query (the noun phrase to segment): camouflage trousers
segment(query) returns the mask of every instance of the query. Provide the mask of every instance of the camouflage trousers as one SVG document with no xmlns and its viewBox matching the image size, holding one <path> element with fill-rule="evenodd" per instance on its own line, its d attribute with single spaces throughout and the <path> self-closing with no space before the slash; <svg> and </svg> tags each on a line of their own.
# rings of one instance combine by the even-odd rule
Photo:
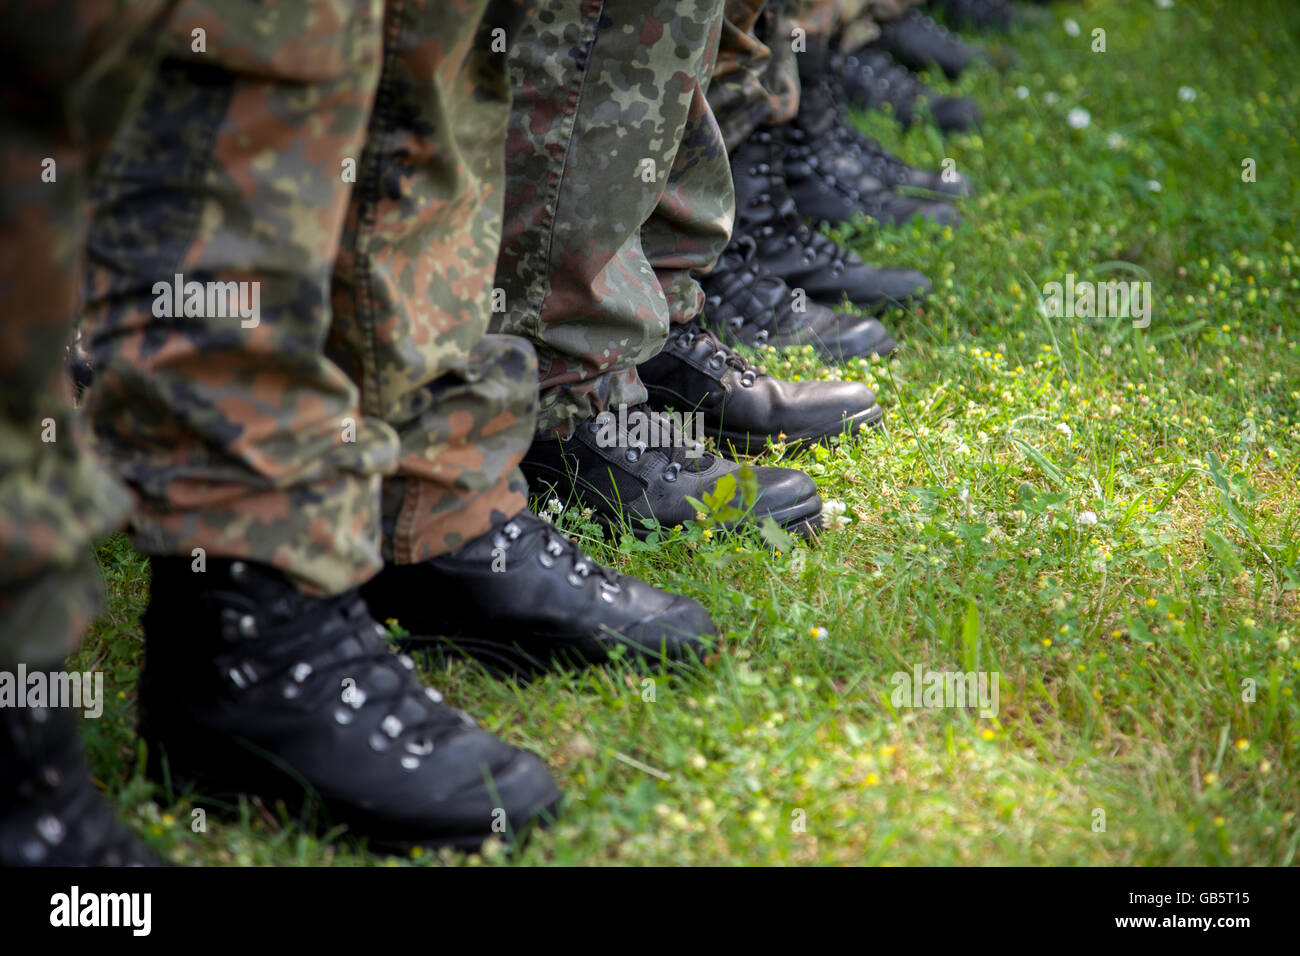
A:
<svg viewBox="0 0 1300 956">
<path fill-rule="evenodd" d="M 131 98 L 124 52 L 134 36 L 156 29 L 161 3 L 118 0 L 53 0 L 32 11 L 30 3 L 0 1 L 0 54 L 5 64 L 4 109 L 0 114 L 0 294 L 5 308 L 0 320 L 0 669 L 10 670 L 18 661 L 49 668 L 68 654 L 100 607 L 102 581 L 90 547 L 97 538 L 121 525 L 132 499 L 93 456 L 82 421 L 74 410 L 66 360 L 80 294 L 85 228 L 85 184 L 106 146 L 106 138 Z M 117 79 L 116 96 L 90 110 L 91 91 L 103 87 L 110 68 Z M 137 83 L 144 73 L 139 61 L 131 60 Z"/>
<path fill-rule="evenodd" d="M 800 92 L 794 24 L 787 11 L 789 4 L 783 0 L 727 0 L 717 62 L 708 93 L 709 102 L 721 129 L 729 151 L 735 149 L 759 127 L 783 124 L 793 119 L 798 110 Z"/>
<path fill-rule="evenodd" d="M 792 120 L 798 111 L 800 91 L 798 57 L 809 50 L 828 49 L 832 46 L 848 50 L 857 48 L 879 36 L 879 24 L 900 17 L 922 0 L 726 0 L 725 18 L 716 66 L 707 97 L 730 151 L 761 127 L 778 125 Z"/>
<path fill-rule="evenodd" d="M 643 402 L 647 395 L 634 367 L 662 350 L 671 323 L 687 322 L 698 314 L 704 297 L 690 271 L 710 269 L 728 240 L 735 211 L 726 149 L 704 95 L 716 56 L 723 0 L 543 0 L 511 50 L 510 67 L 514 98 L 508 141 L 504 234 L 496 275 L 505 310 L 494 317 L 493 329 L 529 338 L 538 355 L 540 389 L 539 432 L 569 433 L 576 424 L 603 409 Z"/>
<path fill-rule="evenodd" d="M 88 406 L 99 447 L 139 498 L 132 528 L 136 545 L 145 552 L 249 558 L 284 570 L 309 594 L 337 593 L 368 579 L 385 559 L 405 564 L 447 551 L 525 507 L 527 489 L 517 466 L 534 433 L 536 364 L 528 342 L 488 333 L 493 273 L 499 244 L 509 90 L 504 54 L 523 21 L 523 0 L 266 0 L 184 0 L 170 23 L 165 51 L 133 120 L 120 131 L 92 192 L 85 308 L 97 375 Z"/>
</svg>

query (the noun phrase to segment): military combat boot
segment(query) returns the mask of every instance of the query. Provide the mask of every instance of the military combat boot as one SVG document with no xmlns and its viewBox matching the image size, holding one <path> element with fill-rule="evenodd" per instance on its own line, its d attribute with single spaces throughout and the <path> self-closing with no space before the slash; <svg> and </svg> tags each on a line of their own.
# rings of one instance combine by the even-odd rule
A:
<svg viewBox="0 0 1300 956">
<path fill-rule="evenodd" d="M 521 466 L 533 489 L 592 509 L 600 519 L 613 526 L 625 526 L 638 537 L 648 536 L 655 522 L 668 528 L 698 517 L 687 496 L 702 500 L 724 475 L 736 475 L 741 465 L 703 450 L 699 437 L 683 434 L 682 416 L 667 416 L 644 405 L 602 412 L 579 424 L 568 440 L 552 435 L 536 438 Z M 771 467 L 753 467 L 757 493 L 752 501 L 745 501 L 741 481 L 727 504 L 746 513 L 742 518 L 723 524 L 727 529 L 768 517 L 793 534 L 809 535 L 820 526 L 821 501 L 811 478 L 799 470 Z"/>
<path fill-rule="evenodd" d="M 774 129 L 782 136 L 785 154 L 784 167 L 789 188 L 801 216 L 815 223 L 847 223 L 860 215 L 887 225 L 901 224 L 918 217 L 939 225 L 954 225 L 960 222 L 960 216 L 952 205 L 943 201 L 900 194 L 888 183 L 895 172 L 882 155 L 866 165 L 828 138 L 811 135 L 793 122 Z"/>
<path fill-rule="evenodd" d="M 857 357 L 887 356 L 897 347 L 884 326 L 874 317 L 838 312 L 787 286 L 783 280 L 764 271 L 756 262 L 756 244 L 749 236 L 740 236 L 728 245 L 712 272 L 698 278 L 706 297 L 701 321 L 727 341 L 753 347 L 767 345 L 778 349 L 810 345 L 824 358 L 835 363 Z"/>
<path fill-rule="evenodd" d="M 438 636 L 445 645 L 475 657 L 491 668 L 530 675 L 554 665 L 606 663 L 621 651 L 653 662 L 704 656 L 706 648 L 700 636 L 715 634 L 714 624 L 703 607 L 689 597 L 667 593 L 640 580 L 605 569 L 583 554 L 568 536 L 526 510 L 501 525 L 446 554 L 412 564 L 388 565 L 363 588 L 363 596 L 376 616 L 397 618 L 404 628 L 422 635 Z"/>
<path fill-rule="evenodd" d="M 318 795 L 333 823 L 341 822 L 379 849 L 404 849 L 417 845 L 475 848 L 489 836 L 520 832 L 550 814 L 562 796 L 540 758 L 485 733 L 469 715 L 445 705 L 439 692 L 418 682 L 411 658 L 394 654 L 357 591 L 324 598 L 304 595 L 279 570 L 250 561 L 207 558 L 205 572 L 192 572 L 189 557 L 154 557 L 150 602 L 143 618 L 147 654 L 140 682 L 141 735 L 149 745 L 151 774 L 213 795 L 256 794 L 298 806 L 307 792 Z"/>
<path fill-rule="evenodd" d="M 909 166 L 874 140 L 857 131 L 847 119 L 836 78 L 818 74 L 803 84 L 799 112 L 794 120 L 783 127 L 785 150 L 784 166 L 791 191 L 802 215 L 815 221 L 832 215 L 843 216 L 847 210 L 859 211 L 885 224 L 897 224 L 918 216 L 940 225 L 958 225 L 961 220 L 954 206 L 945 200 L 971 193 L 970 181 L 955 171 L 923 170 Z M 904 195 L 898 191 L 925 190 L 936 198 Z"/>
<path fill-rule="evenodd" d="M 0 866 L 157 866 L 166 864 L 118 822 L 108 802 L 92 784 L 78 729 L 78 712 L 65 708 L 0 706 Z"/>
<path fill-rule="evenodd" d="M 909 269 L 875 268 L 802 221 L 786 183 L 781 147 L 768 130 L 757 131 L 731 154 L 736 203 L 735 235 L 751 237 L 755 244 L 754 262 L 761 271 L 780 277 L 792 288 L 803 289 L 810 298 L 828 305 L 838 305 L 846 300 L 871 311 L 930 292 L 930 283 L 923 274 Z M 716 279 L 727 264 L 718 263 L 711 274 Z"/>
<path fill-rule="evenodd" d="M 922 102 L 936 126 L 944 133 L 964 132 L 975 129 L 982 119 L 976 102 L 964 97 L 941 95 L 930 89 L 912 72 L 898 63 L 885 51 L 868 46 L 848 54 L 834 57 L 831 62 L 832 69 L 842 82 L 847 101 L 858 108 L 881 110 L 888 106 L 896 120 L 905 128 L 912 126 L 922 115 Z"/>
<path fill-rule="evenodd" d="M 768 439 L 794 447 L 878 424 L 883 414 L 873 391 L 863 383 L 839 381 L 782 381 L 762 372 L 695 322 L 673 326 L 662 352 L 637 368 L 649 394 L 651 404 L 658 409 L 701 414 L 705 433 L 716 440 L 722 448 L 745 456 L 763 452 Z"/>
<path fill-rule="evenodd" d="M 880 36 L 870 46 L 887 53 L 904 66 L 917 72 L 937 64 L 949 79 L 956 79 L 976 57 L 976 51 L 919 9 L 913 9 L 901 18 L 882 24 Z"/>
</svg>

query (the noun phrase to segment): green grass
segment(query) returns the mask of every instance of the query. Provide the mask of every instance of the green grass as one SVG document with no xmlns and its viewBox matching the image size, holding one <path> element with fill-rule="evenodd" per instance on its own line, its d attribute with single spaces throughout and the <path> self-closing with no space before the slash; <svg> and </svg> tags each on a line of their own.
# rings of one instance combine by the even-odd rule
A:
<svg viewBox="0 0 1300 956">
<path fill-rule="evenodd" d="M 518 851 L 491 843 L 480 856 L 441 855 L 449 863 L 1294 864 L 1299 843 L 1297 770 L 1300 550 L 1300 355 L 1297 138 L 1300 7 L 1283 0 L 1246 4 L 1179 2 L 1169 11 L 1148 2 L 1057 5 L 1041 27 L 1010 36 L 1019 64 L 1007 72 L 972 71 L 959 85 L 985 109 L 984 134 L 943 141 L 929 129 L 902 134 L 879 113 L 855 119 L 917 165 L 951 159 L 980 186 L 956 232 L 910 227 L 842 235 L 870 261 L 923 269 L 938 292 L 922 310 L 890 319 L 904 343 L 893 361 L 830 368 L 805 355 L 761 357 L 782 377 L 869 379 L 887 407 L 885 428 L 793 459 L 816 476 L 824 498 L 845 502 L 846 526 L 780 555 L 749 541 L 708 539 L 697 529 L 644 544 L 597 541 L 566 513 L 560 519 L 600 560 L 705 602 L 725 634 L 717 659 L 683 675 L 615 669 L 548 677 L 526 687 L 490 679 L 461 664 L 432 667 L 425 676 L 494 731 L 545 756 L 569 796 L 563 820 Z M 316 837 L 279 809 L 253 802 L 193 833 L 189 802 L 171 803 L 137 772 L 133 703 L 146 570 L 120 536 L 101 548 L 111 607 L 86 642 L 76 665 L 102 668 L 119 705 L 88 725 L 92 762 L 127 821 L 176 862 L 263 864 L 389 863 L 337 834 Z M 1067 273 L 1099 281 L 1112 260 L 1132 261 L 1150 276 L 1157 301 L 1149 329 L 1124 320 L 1044 319 L 1035 290 Z M 894 708 L 890 675 L 915 667 L 999 672 L 1000 712 L 991 720 L 969 709 Z M 1090 52 L 1094 27 L 1107 30 L 1107 53 Z M 1242 158 L 1256 160 L 1257 182 L 1241 182 Z M 1066 115 L 1086 108 L 1091 124 L 1073 130 Z"/>
</svg>

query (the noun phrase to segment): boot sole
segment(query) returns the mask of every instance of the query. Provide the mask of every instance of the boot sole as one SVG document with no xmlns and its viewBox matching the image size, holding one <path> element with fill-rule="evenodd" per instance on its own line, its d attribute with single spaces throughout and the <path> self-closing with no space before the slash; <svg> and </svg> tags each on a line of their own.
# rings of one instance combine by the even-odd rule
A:
<svg viewBox="0 0 1300 956">
<path fill-rule="evenodd" d="M 166 746 L 141 734 L 148 747 L 146 773 L 149 778 L 174 794 L 190 793 L 194 802 L 214 807 L 224 814 L 236 812 L 240 797 L 256 797 L 273 802 L 283 801 L 286 807 L 304 809 L 310 804 L 320 808 L 327 814 L 326 826 L 318 823 L 308 828 L 319 834 L 340 823 L 348 827 L 348 836 L 379 852 L 391 854 L 407 854 L 416 847 L 438 850 L 445 848 L 473 852 L 490 838 L 508 837 L 508 842 L 521 847 L 534 830 L 544 828 L 555 820 L 555 811 L 563 799 L 563 792 L 553 786 L 554 793 L 535 807 L 522 825 L 503 834 L 491 831 L 432 834 L 412 839 L 385 832 L 385 827 L 352 808 L 324 798 L 307 784 L 264 758 L 254 767 L 245 766 L 232 771 L 229 778 L 220 782 L 212 773 L 174 766 L 166 754 Z M 255 759 L 262 751 L 253 744 L 243 753 L 243 760 Z M 241 781 L 232 786 L 230 778 Z"/>
</svg>

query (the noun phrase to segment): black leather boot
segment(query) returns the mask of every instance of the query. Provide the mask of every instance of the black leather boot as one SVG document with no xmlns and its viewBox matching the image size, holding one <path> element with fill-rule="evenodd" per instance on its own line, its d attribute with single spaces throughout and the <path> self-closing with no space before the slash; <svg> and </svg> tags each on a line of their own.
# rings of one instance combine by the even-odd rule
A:
<svg viewBox="0 0 1300 956">
<path fill-rule="evenodd" d="M 506 523 L 444 555 L 413 564 L 388 565 L 362 589 L 369 608 L 382 619 L 397 618 L 404 628 L 419 634 L 441 636 L 446 643 L 496 669 L 531 674 L 555 664 L 601 664 L 623 650 L 640 658 L 671 661 L 704 654 L 706 647 L 699 637 L 716 633 L 706 609 L 690 598 L 662 591 L 638 579 L 602 568 L 582 553 L 567 536 L 526 510 Z"/>
<path fill-rule="evenodd" d="M 561 795 L 541 759 L 485 733 L 470 716 L 443 704 L 440 693 L 419 683 L 411 658 L 396 655 L 356 590 L 325 599 L 304 595 L 278 571 L 256 562 L 208 558 L 205 572 L 192 572 L 189 558 L 154 557 L 150 602 L 143 618 L 147 656 L 140 684 L 141 734 L 150 746 L 150 772 L 217 794 L 256 794 L 297 804 L 307 790 L 318 794 L 329 814 L 380 849 L 407 848 L 417 845 L 475 848 L 488 837 L 518 833 L 554 809 Z"/>
<path fill-rule="evenodd" d="M 764 271 L 756 260 L 756 242 L 743 234 L 732 240 L 709 275 L 698 276 L 706 297 L 702 322 L 726 340 L 750 346 L 769 345 L 777 349 L 811 345 L 828 361 L 836 362 L 876 354 L 887 357 L 897 346 L 878 319 L 851 313 L 839 313 L 806 295 L 801 297 L 781 279 Z M 908 291 L 908 296 L 926 293 L 928 286 Z M 908 300 L 900 291 L 899 302 Z"/>
<path fill-rule="evenodd" d="M 874 268 L 802 221 L 786 183 L 781 146 L 768 130 L 759 130 L 737 148 L 731 156 L 737 207 L 735 234 L 751 237 L 755 243 L 755 262 L 761 270 L 781 278 L 792 288 L 802 288 L 812 300 L 836 306 L 846 300 L 870 310 L 914 298 L 919 290 L 928 295 L 932 286 L 923 274 L 909 269 Z"/>
<path fill-rule="evenodd" d="M 894 59 L 910 69 L 920 71 L 937 64 L 950 79 L 955 79 L 976 57 L 976 51 L 920 10 L 914 9 L 899 18 L 881 25 L 881 36 L 870 45 L 890 54 Z"/>
<path fill-rule="evenodd" d="M 111 807 L 91 782 L 78 729 L 79 712 L 65 708 L 0 706 L 0 866 L 160 866 L 166 864 L 118 822 Z"/>
<path fill-rule="evenodd" d="M 819 195 L 806 185 L 796 189 L 795 179 L 812 179 L 833 187 L 832 191 L 840 195 L 858 196 L 864 212 L 883 222 L 899 223 L 918 215 L 935 223 L 956 226 L 961 220 L 951 203 L 930 198 L 901 195 L 898 191 L 923 190 L 943 200 L 969 195 L 973 190 L 968 180 L 956 171 L 924 170 L 910 166 L 849 123 L 838 77 L 818 73 L 803 81 L 799 112 L 794 121 L 784 127 L 786 148 L 785 165 L 797 203 L 802 203 L 804 193 L 816 199 Z"/>
<path fill-rule="evenodd" d="M 965 97 L 940 95 L 927 87 L 914 73 L 898 63 L 885 51 L 868 46 L 848 54 L 832 58 L 832 68 L 840 79 L 848 102 L 860 108 L 882 110 L 888 105 L 894 117 L 905 129 L 914 124 L 921 115 L 920 104 L 924 102 L 936 126 L 944 133 L 964 132 L 975 129 L 981 121 L 980 110 L 975 102 Z"/>
<path fill-rule="evenodd" d="M 607 410 L 579 424 L 569 439 L 546 435 L 535 440 L 521 466 L 533 489 L 592 509 L 603 520 L 615 526 L 625 524 L 640 538 L 651 533 L 646 521 L 670 527 L 696 519 L 698 513 L 686 496 L 702 500 L 724 475 L 737 473 L 741 465 L 703 450 L 665 415 L 642 404 L 618 414 Z M 757 481 L 757 498 L 747 505 L 739 488 L 728 504 L 746 512 L 746 517 L 723 525 L 727 529 L 768 516 L 792 533 L 807 535 L 820 526 L 821 501 L 812 478 L 797 470 L 762 466 L 752 468 Z"/>
<path fill-rule="evenodd" d="M 637 369 L 655 408 L 702 414 L 704 431 L 726 449 L 744 455 L 761 453 L 768 439 L 785 442 L 794 447 L 880 423 L 883 414 L 873 391 L 863 383 L 839 381 L 783 382 L 757 370 L 745 359 L 724 345 L 711 333 L 694 322 L 673 327 L 663 351 Z"/>
<path fill-rule="evenodd" d="M 783 137 L 785 178 L 801 216 L 815 223 L 849 223 L 859 215 L 889 225 L 901 224 L 918 217 L 939 225 L 958 225 L 962 218 L 951 204 L 944 201 L 899 194 L 891 184 L 893 177 L 906 178 L 904 172 L 893 168 L 884 155 L 874 157 L 865 163 L 827 133 L 812 134 L 797 124 L 797 120 L 774 129 Z"/>
</svg>

